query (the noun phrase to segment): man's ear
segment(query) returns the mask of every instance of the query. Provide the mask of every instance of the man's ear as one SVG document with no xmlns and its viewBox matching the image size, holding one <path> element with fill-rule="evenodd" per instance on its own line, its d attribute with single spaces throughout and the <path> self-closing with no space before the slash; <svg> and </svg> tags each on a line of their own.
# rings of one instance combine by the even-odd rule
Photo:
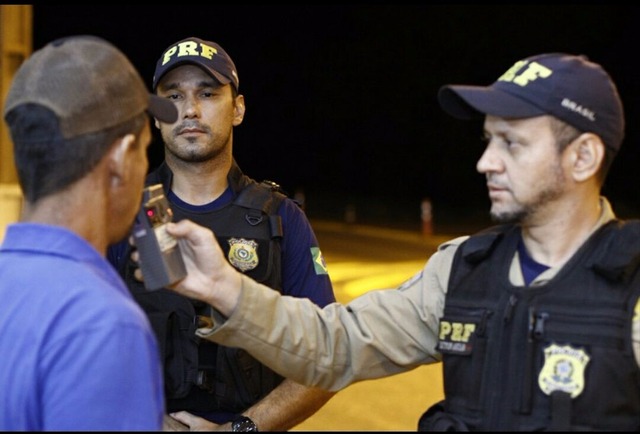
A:
<svg viewBox="0 0 640 434">
<path fill-rule="evenodd" d="M 130 156 L 131 155 L 130 151 L 134 145 L 136 139 L 134 134 L 129 134 L 117 139 L 112 146 L 109 153 L 109 169 L 112 186 L 120 186 L 126 179 L 129 172 L 129 165 L 132 164 Z"/>
<path fill-rule="evenodd" d="M 241 124 L 243 120 L 245 113 L 245 109 L 246 109 L 243 95 L 239 95 L 235 98 L 234 113 L 233 126 L 237 126 Z"/>
<path fill-rule="evenodd" d="M 600 137 L 592 133 L 583 133 L 572 142 L 571 146 L 573 154 L 572 165 L 572 171 L 574 179 L 579 182 L 583 181 L 591 177 L 596 176 L 603 162 L 605 153 L 605 146 Z"/>
</svg>

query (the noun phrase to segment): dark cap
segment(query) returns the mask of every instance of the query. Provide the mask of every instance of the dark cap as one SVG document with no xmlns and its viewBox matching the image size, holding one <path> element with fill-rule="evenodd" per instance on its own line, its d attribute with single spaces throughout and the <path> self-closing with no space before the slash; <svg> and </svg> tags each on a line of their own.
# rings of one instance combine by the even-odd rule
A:
<svg viewBox="0 0 640 434">
<path fill-rule="evenodd" d="M 31 103 L 43 106 L 54 112 L 59 122 L 60 133 L 67 139 L 104 130 L 127 121 L 146 111 L 163 122 L 172 123 L 177 119 L 177 110 L 172 102 L 149 93 L 140 75 L 125 55 L 108 41 L 92 36 L 83 35 L 59 39 L 34 52 L 20 67 L 14 77 L 5 102 L 4 113 L 5 118 L 10 111 L 19 105 Z"/>
<path fill-rule="evenodd" d="M 165 49 L 162 55 L 158 60 L 156 66 L 153 79 L 153 90 L 155 91 L 160 80 L 168 71 L 180 65 L 187 64 L 193 64 L 200 67 L 215 79 L 222 85 L 231 84 L 238 93 L 239 89 L 239 80 L 235 65 L 232 60 L 223 48 L 215 42 L 205 41 L 199 38 L 194 37 L 190 37 L 175 43 Z"/>
<path fill-rule="evenodd" d="M 589 61 L 587 57 L 560 53 L 548 53 L 534 56 L 518 61 L 493 84 L 485 87 L 480 86 L 448 85 L 439 89 L 438 98 L 441 107 L 452 116 L 462 119 L 476 118 L 486 114 L 506 118 L 524 118 L 550 114 L 583 132 L 591 132 L 597 134 L 607 146 L 615 150 L 619 149 L 624 136 L 625 121 L 623 107 L 616 86 L 609 75 L 599 64 Z"/>
</svg>

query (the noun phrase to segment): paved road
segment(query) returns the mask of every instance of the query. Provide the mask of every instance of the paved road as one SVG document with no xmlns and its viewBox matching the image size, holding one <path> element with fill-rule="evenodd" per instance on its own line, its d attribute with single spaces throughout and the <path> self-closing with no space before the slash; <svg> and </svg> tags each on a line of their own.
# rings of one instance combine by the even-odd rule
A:
<svg viewBox="0 0 640 434">
<path fill-rule="evenodd" d="M 439 243 L 451 237 L 446 236 L 426 237 L 416 233 L 317 221 L 312 221 L 313 225 L 320 242 L 339 302 L 347 302 L 365 291 L 386 288 L 393 288 L 422 268 L 426 260 L 433 252 Z M 424 410 L 443 396 L 441 364 L 419 367 L 410 372 L 382 379 L 366 381 L 354 384 L 341 391 L 313 416 L 296 427 L 295 431 L 415 431 L 418 419 Z"/>
</svg>

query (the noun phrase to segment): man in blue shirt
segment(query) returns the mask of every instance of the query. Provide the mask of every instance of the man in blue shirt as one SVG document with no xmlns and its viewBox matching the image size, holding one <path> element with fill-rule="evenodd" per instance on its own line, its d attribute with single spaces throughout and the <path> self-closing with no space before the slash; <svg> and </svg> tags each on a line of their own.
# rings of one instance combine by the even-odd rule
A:
<svg viewBox="0 0 640 434">
<path fill-rule="evenodd" d="M 157 95 L 173 102 L 178 109 L 179 118 L 175 123 L 157 122 L 165 145 L 165 161 L 147 177 L 147 184 L 162 184 L 171 206 L 175 220 L 188 219 L 213 230 L 229 262 L 237 269 L 283 294 L 309 299 L 322 307 L 336 300 L 315 234 L 299 205 L 279 191 L 278 186 L 271 182 L 259 183 L 243 174 L 233 157 L 233 128 L 241 124 L 245 113 L 244 96 L 239 93 L 239 79 L 234 63 L 222 47 L 215 43 L 191 37 L 170 45 L 158 60 L 153 80 L 153 88 Z M 284 431 L 292 428 L 313 414 L 333 396 L 332 392 L 307 387 L 283 378 L 259 363 L 245 351 L 199 340 L 195 335 L 194 317 L 208 316 L 207 309 L 166 289 L 150 293 L 133 277 L 129 259 L 127 240 L 109 249 L 109 258 L 121 272 L 135 296 L 150 317 L 164 348 L 166 394 L 168 412 L 187 411 L 237 431 L 263 430 Z M 193 429 L 214 429 L 214 425 L 182 413 L 180 419 Z M 175 312 L 179 320 L 173 322 L 165 320 Z M 177 334 L 183 337 L 178 345 L 174 339 Z M 166 418 L 167 425 L 176 424 L 172 418 Z M 174 355 L 179 351 L 187 355 L 181 358 Z"/>
<path fill-rule="evenodd" d="M 149 94 L 144 83 L 128 59 L 112 44 L 89 35 L 56 40 L 37 51 L 18 69 L 6 99 L 4 115 L 13 139 L 17 171 L 25 202 L 20 222 L 8 226 L 0 252 L 0 355 L 0 431 L 63 431 L 160 430 L 164 409 L 162 376 L 157 344 L 147 318 L 131 296 L 124 283 L 105 258 L 107 247 L 127 234 L 139 206 L 144 178 L 148 165 L 146 151 L 151 139 L 149 115 L 170 123 L 177 117 L 173 104 Z"/>
</svg>

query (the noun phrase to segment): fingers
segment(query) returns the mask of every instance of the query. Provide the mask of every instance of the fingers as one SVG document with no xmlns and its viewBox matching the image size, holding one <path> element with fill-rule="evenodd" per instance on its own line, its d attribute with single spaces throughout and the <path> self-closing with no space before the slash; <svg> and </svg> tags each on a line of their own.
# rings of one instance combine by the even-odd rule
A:
<svg viewBox="0 0 640 434">
<path fill-rule="evenodd" d="M 170 413 L 169 416 L 185 425 L 189 426 L 189 422 L 192 415 L 189 413 L 185 411 L 180 411 L 178 412 Z"/>
<path fill-rule="evenodd" d="M 188 219 L 185 219 L 178 222 L 172 222 L 167 224 L 167 232 L 178 238 L 184 238 L 194 245 L 206 245 L 212 242 L 215 238 L 212 231 L 209 229 L 196 224 Z"/>
<path fill-rule="evenodd" d="M 194 415 L 188 412 L 184 411 L 178 411 L 180 412 L 171 413 L 170 416 L 182 424 L 190 428 L 191 431 L 211 431 L 215 429 L 218 425 L 203 418 Z"/>
<path fill-rule="evenodd" d="M 168 415 L 164 415 L 163 420 L 163 428 L 162 426 L 163 431 L 190 431 L 189 426 L 181 422 L 175 418 L 171 417 Z"/>
<path fill-rule="evenodd" d="M 139 268 L 138 268 L 134 270 L 134 278 L 138 281 L 143 282 L 144 280 L 144 278 L 142 272 Z"/>
</svg>

